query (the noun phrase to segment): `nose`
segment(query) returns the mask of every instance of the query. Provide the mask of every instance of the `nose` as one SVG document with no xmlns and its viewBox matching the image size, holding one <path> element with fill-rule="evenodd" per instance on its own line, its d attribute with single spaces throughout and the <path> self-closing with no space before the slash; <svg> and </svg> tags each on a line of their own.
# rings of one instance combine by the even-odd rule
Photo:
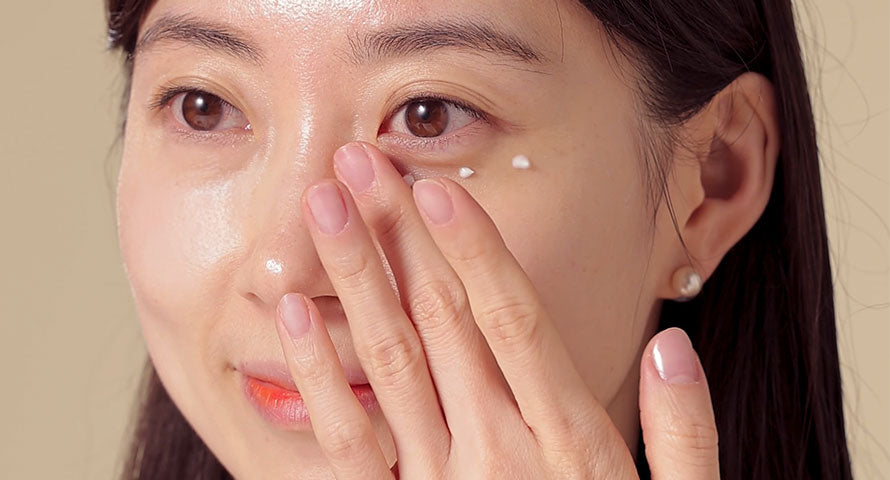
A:
<svg viewBox="0 0 890 480">
<path fill-rule="evenodd" d="M 244 239 L 247 252 L 236 272 L 236 287 L 240 295 L 268 311 L 274 311 L 281 297 L 288 292 L 298 292 L 311 297 L 336 294 L 319 258 L 301 213 L 301 195 L 306 188 L 320 179 L 334 177 L 332 160 L 336 142 L 324 142 L 314 145 L 287 146 L 287 142 L 281 142 L 265 155 L 264 164 L 254 182 L 255 186 L 244 209 Z"/>
</svg>

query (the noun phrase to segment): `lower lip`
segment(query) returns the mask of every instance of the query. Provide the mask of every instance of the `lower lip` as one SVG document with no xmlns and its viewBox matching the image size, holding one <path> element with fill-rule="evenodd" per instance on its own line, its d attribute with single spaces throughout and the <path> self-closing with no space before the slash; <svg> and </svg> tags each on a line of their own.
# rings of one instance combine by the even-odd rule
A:
<svg viewBox="0 0 890 480">
<path fill-rule="evenodd" d="M 308 410 L 300 393 L 244 374 L 243 379 L 243 390 L 248 400 L 267 421 L 280 428 L 295 430 L 305 430 L 311 428 Z M 350 386 L 359 403 L 370 413 L 379 405 L 369 384 Z"/>
</svg>

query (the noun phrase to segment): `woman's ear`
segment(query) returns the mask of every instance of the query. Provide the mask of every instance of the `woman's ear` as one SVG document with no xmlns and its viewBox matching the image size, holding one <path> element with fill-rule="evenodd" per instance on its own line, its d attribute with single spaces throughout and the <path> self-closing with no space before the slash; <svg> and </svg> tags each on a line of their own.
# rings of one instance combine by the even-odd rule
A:
<svg viewBox="0 0 890 480">
<path fill-rule="evenodd" d="M 772 84 L 762 75 L 749 72 L 740 76 L 716 95 L 708 106 L 693 120 L 692 131 L 686 133 L 706 148 L 694 150 L 698 162 L 691 162 L 691 168 L 674 168 L 672 172 L 674 178 L 673 187 L 682 190 L 673 192 L 670 198 L 684 198 L 683 206 L 674 205 L 677 226 L 684 242 L 676 241 L 666 268 L 676 269 L 689 265 L 691 259 L 693 268 L 705 280 L 711 275 L 727 252 L 753 227 L 764 211 L 771 194 L 780 147 L 780 136 L 775 95 Z M 674 299 L 678 294 L 671 281 L 673 271 L 663 273 L 661 297 Z"/>
</svg>

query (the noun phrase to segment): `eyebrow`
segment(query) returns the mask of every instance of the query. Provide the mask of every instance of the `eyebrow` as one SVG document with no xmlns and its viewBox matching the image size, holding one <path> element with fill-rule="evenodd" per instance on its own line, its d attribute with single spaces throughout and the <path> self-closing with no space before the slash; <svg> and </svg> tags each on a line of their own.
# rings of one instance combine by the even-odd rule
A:
<svg viewBox="0 0 890 480">
<path fill-rule="evenodd" d="M 175 40 L 214 51 L 218 50 L 236 58 L 255 64 L 260 64 L 264 57 L 262 51 L 254 45 L 242 34 L 225 25 L 185 15 L 164 15 L 149 27 L 135 46 L 133 55 L 146 50 L 153 45 L 163 40 Z"/>
<path fill-rule="evenodd" d="M 453 20 L 423 21 L 406 25 L 394 26 L 378 31 L 348 35 L 349 60 L 356 64 L 365 64 L 390 58 L 417 55 L 445 49 L 458 49 L 476 53 L 486 53 L 529 64 L 543 64 L 545 58 L 540 52 L 516 36 L 502 31 L 489 24 L 465 19 Z M 147 29 L 135 46 L 133 56 L 164 40 L 173 40 L 214 51 L 221 51 L 226 54 L 249 63 L 260 65 L 266 55 L 247 36 L 226 25 L 186 15 L 164 15 Z"/>
<path fill-rule="evenodd" d="M 406 25 L 390 27 L 380 31 L 348 36 L 351 49 L 350 59 L 355 63 L 361 64 L 393 57 L 402 57 L 421 54 L 443 49 L 454 48 L 475 52 L 482 52 L 501 56 L 524 63 L 541 64 L 545 57 L 531 46 L 516 36 L 499 30 L 490 24 L 464 19 L 442 20 L 431 22 L 423 21 Z"/>
</svg>

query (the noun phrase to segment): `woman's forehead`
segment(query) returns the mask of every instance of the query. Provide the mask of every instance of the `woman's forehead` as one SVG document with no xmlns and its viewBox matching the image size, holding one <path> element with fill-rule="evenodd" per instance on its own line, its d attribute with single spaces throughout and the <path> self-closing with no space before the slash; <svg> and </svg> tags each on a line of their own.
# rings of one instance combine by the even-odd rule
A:
<svg viewBox="0 0 890 480">
<path fill-rule="evenodd" d="M 540 62 L 559 57 L 564 26 L 558 0 L 552 3 L 533 0 L 449 0 L 445 2 L 431 2 L 423 0 L 227 0 L 160 0 L 154 4 L 140 29 L 140 39 L 159 27 L 180 27 L 166 32 L 166 39 L 189 40 L 209 42 L 226 37 L 216 34 L 222 32 L 237 40 L 229 45 L 242 46 L 241 50 L 257 58 L 278 56 L 275 51 L 299 49 L 338 50 L 354 61 L 367 60 L 374 54 L 417 53 L 416 49 L 462 48 L 486 54 L 497 54 L 520 61 L 536 60 Z M 195 30 L 195 24 L 212 28 Z"/>
</svg>

